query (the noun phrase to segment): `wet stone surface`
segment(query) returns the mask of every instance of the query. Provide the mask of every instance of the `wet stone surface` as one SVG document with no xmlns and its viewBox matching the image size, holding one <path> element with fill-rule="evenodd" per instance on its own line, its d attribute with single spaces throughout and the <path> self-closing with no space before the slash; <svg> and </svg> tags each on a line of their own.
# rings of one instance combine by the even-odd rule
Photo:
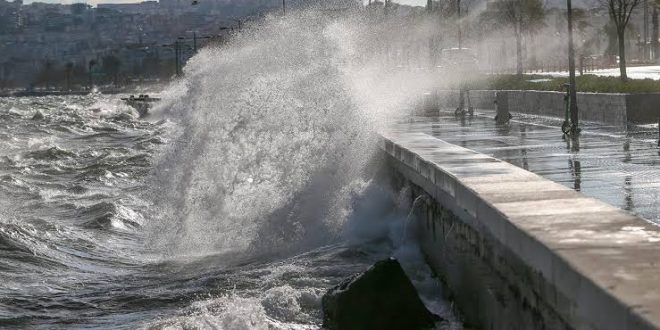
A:
<svg viewBox="0 0 660 330">
<path fill-rule="evenodd" d="M 416 117 L 411 121 L 400 122 L 392 127 L 392 132 L 417 132 L 426 133 L 446 141 L 505 161 L 534 173 L 656 223 L 660 224 L 660 161 L 660 150 L 658 146 L 658 125 L 634 126 L 630 125 L 608 126 L 587 122 L 581 123 L 583 130 L 580 136 L 574 140 L 563 138 L 560 130 L 561 120 L 552 118 L 516 114 L 509 124 L 497 125 L 493 119 L 494 113 L 490 112 L 479 113 L 472 117 L 456 117 L 451 113 L 441 112 L 440 116 L 430 117 Z"/>
<path fill-rule="evenodd" d="M 449 119 L 440 120 L 454 138 L 431 136 L 443 134 L 442 130 L 427 121 L 410 121 L 382 134 L 382 147 L 393 169 L 403 177 L 396 180 L 404 186 L 412 185 L 411 201 L 426 195 L 425 200 L 432 200 L 419 219 L 426 219 L 426 227 L 419 229 L 421 246 L 432 268 L 442 274 L 454 296 L 467 299 L 455 300 L 467 317 L 469 327 L 507 330 L 512 328 L 657 329 L 660 322 L 660 295 L 657 291 L 660 275 L 658 268 L 658 227 L 607 203 L 591 198 L 568 187 L 501 160 L 485 161 L 488 156 L 480 155 L 474 150 L 455 145 L 476 140 L 506 142 L 507 135 L 493 136 L 486 131 L 487 125 L 482 126 L 483 131 L 455 130 Z M 561 163 L 562 152 L 545 156 L 547 172 L 553 172 L 557 163 Z M 579 156 L 581 151 L 576 141 L 568 144 L 569 155 Z M 545 145 L 537 138 L 534 144 L 521 144 L 522 148 L 541 148 Z M 640 141 L 645 142 L 642 128 L 634 132 Z M 590 127 L 593 135 L 599 135 L 598 127 Z M 483 147 L 492 153 L 506 147 L 492 149 Z"/>
</svg>

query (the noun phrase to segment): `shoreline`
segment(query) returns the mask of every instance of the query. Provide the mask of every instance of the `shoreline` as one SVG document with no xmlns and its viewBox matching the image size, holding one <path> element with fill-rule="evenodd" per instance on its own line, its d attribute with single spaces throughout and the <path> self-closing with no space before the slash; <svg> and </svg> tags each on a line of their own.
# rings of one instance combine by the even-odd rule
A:
<svg viewBox="0 0 660 330">
<path fill-rule="evenodd" d="M 112 89 L 84 90 L 72 90 L 68 91 L 56 90 L 34 91 L 24 91 L 0 92 L 0 98 L 15 97 L 34 97 L 57 96 L 82 96 L 96 93 L 106 95 L 145 93 L 156 93 L 164 88 L 164 86 L 154 85 L 148 86 L 133 86 L 132 88 Z"/>
</svg>

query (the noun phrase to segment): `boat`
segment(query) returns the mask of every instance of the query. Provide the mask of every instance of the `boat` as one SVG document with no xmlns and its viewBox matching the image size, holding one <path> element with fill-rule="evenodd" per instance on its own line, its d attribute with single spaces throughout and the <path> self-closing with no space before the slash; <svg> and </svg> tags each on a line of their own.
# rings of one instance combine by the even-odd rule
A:
<svg viewBox="0 0 660 330">
<path fill-rule="evenodd" d="M 121 100 L 125 101 L 127 105 L 133 107 L 139 113 L 139 117 L 141 118 L 146 116 L 151 108 L 155 102 L 160 101 L 160 98 L 155 98 L 148 96 L 150 95 L 142 94 L 137 97 L 131 95 L 127 98 L 122 98 Z"/>
</svg>

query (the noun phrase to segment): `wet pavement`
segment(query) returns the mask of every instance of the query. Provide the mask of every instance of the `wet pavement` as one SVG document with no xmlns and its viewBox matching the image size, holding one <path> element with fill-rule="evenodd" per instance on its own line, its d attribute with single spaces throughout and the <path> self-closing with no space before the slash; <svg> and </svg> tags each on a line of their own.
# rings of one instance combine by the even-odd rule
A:
<svg viewBox="0 0 660 330">
<path fill-rule="evenodd" d="M 392 127 L 392 131 L 421 132 L 429 134 L 450 143 L 474 150 L 505 161 L 637 215 L 660 225 L 660 150 L 658 146 L 658 125 L 632 126 L 606 126 L 594 123 L 582 123 L 583 132 L 577 139 L 564 139 L 560 131 L 561 119 L 522 115 L 516 115 L 507 125 L 497 125 L 493 119 L 493 113 L 479 113 L 472 117 L 457 118 L 451 112 L 443 113 L 438 117 L 416 117 L 411 121 L 399 123 Z"/>
</svg>

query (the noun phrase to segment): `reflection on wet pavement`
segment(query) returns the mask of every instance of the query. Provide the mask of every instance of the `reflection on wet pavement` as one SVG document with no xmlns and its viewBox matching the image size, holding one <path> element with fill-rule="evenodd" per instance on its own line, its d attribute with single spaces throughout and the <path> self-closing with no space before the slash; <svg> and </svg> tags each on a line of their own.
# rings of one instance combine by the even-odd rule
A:
<svg viewBox="0 0 660 330">
<path fill-rule="evenodd" d="M 481 113 L 472 117 L 456 118 L 452 113 L 443 113 L 438 117 L 416 117 L 413 121 L 396 124 L 393 131 L 421 132 L 429 134 L 451 143 L 500 159 L 630 212 L 660 225 L 660 152 L 657 139 L 658 125 L 631 126 L 608 126 L 592 123 L 582 123 L 583 132 L 577 139 L 563 138 L 560 129 L 561 121 L 557 119 L 525 115 L 517 115 L 508 125 L 496 125 L 492 113 Z"/>
</svg>

